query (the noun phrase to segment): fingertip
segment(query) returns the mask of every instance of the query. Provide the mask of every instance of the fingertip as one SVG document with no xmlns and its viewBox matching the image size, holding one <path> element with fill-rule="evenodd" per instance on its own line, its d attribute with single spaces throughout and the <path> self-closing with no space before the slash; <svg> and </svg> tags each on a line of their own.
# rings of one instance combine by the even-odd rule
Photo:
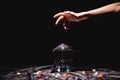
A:
<svg viewBox="0 0 120 80">
<path fill-rule="evenodd" d="M 56 14 L 52 17 L 55 18 L 59 17 L 58 16 L 58 14 Z"/>
<path fill-rule="evenodd" d="M 55 25 L 56 26 L 57 26 L 56 22 Z"/>
<path fill-rule="evenodd" d="M 63 25 L 64 30 L 68 30 L 68 27 L 64 26 Z"/>
<path fill-rule="evenodd" d="M 55 18 L 55 15 L 52 17 Z"/>
<path fill-rule="evenodd" d="M 58 24 L 56 21 L 55 25 L 57 26 Z"/>
</svg>

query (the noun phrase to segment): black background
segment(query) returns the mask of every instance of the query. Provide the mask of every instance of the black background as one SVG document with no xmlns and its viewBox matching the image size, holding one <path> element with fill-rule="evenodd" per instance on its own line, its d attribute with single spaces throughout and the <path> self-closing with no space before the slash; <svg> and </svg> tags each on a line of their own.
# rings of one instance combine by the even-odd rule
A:
<svg viewBox="0 0 120 80">
<path fill-rule="evenodd" d="M 69 10 L 72 11 L 76 12 L 80 12 L 89 10 L 93 9 L 106 5 L 110 3 L 117 2 L 117 0 L 89 0 L 91 1 L 85 0 L 45 0 L 43 1 L 18 1 L 14 2 L 8 1 L 10 2 L 4 2 L 2 7 L 3 9 L 2 22 L 1 28 L 2 26 L 1 33 L 1 44 L 0 65 L 0 70 L 5 71 L 13 69 L 35 66 L 39 66 L 43 65 L 52 64 L 52 59 L 51 57 L 53 48 L 62 43 L 65 43 L 69 45 L 74 49 L 75 53 L 74 52 L 75 58 L 75 64 L 78 66 L 89 68 L 89 67 L 98 68 L 105 68 L 120 69 L 119 58 L 120 48 L 119 50 L 120 41 L 119 37 L 120 17 L 119 13 L 111 13 L 103 15 L 101 15 L 93 17 L 86 21 L 82 21 L 77 23 L 72 23 L 68 26 L 71 28 L 67 31 L 64 30 L 61 24 L 57 26 L 54 25 L 56 19 L 53 19 L 53 17 L 56 13 Z"/>
</svg>

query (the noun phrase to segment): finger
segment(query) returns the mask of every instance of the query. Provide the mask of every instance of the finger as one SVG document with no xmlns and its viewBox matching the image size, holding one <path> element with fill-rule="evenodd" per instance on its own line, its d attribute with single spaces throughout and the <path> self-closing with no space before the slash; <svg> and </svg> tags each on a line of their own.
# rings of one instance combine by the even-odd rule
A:
<svg viewBox="0 0 120 80">
<path fill-rule="evenodd" d="M 68 27 L 64 26 L 64 30 L 68 30 Z"/>
<path fill-rule="evenodd" d="M 63 28 L 66 30 L 68 30 L 68 26 L 67 28 L 65 21 L 63 24 Z"/>
<path fill-rule="evenodd" d="M 55 25 L 58 25 L 64 18 L 64 16 L 60 16 L 55 23 Z"/>
<path fill-rule="evenodd" d="M 63 15 L 65 13 L 60 12 L 62 13 L 59 13 L 53 16 L 53 18 L 56 18 Z"/>
</svg>

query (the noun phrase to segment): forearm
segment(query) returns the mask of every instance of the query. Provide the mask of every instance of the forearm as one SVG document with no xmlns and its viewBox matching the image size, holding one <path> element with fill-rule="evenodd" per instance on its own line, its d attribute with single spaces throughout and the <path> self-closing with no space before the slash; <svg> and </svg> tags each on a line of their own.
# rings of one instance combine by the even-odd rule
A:
<svg viewBox="0 0 120 80">
<path fill-rule="evenodd" d="M 120 12 L 120 2 L 116 2 L 118 3 L 113 3 L 99 8 L 88 11 L 87 12 L 88 14 L 93 15 L 97 15 L 111 12 Z"/>
</svg>

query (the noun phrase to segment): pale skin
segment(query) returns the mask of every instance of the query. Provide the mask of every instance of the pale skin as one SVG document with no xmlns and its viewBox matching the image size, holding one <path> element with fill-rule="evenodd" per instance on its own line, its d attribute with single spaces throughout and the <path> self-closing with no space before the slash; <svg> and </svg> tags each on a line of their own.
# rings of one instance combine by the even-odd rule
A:
<svg viewBox="0 0 120 80">
<path fill-rule="evenodd" d="M 57 18 L 56 23 L 55 21 L 55 25 L 57 25 L 61 22 L 63 21 L 63 26 L 65 30 L 68 30 L 67 23 L 72 22 L 79 22 L 84 20 L 88 20 L 91 16 L 103 14 L 111 12 L 120 12 L 120 2 L 115 2 L 117 3 L 112 3 L 98 8 L 91 10 L 77 13 L 72 11 L 68 11 L 60 12 L 54 15 L 53 18 Z"/>
</svg>

